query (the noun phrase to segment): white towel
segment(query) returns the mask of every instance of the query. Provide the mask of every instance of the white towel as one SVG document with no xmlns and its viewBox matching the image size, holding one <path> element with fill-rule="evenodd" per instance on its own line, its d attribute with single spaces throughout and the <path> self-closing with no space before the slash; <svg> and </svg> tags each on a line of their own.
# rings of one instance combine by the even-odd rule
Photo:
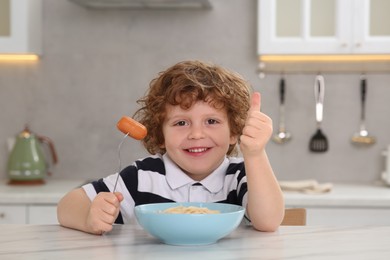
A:
<svg viewBox="0 0 390 260">
<path fill-rule="evenodd" d="M 331 191 L 333 187 L 333 183 L 325 183 L 319 184 L 317 180 L 307 179 L 309 180 L 288 181 L 279 181 L 280 188 L 284 191 L 296 191 L 304 193 L 311 193 L 313 194 L 326 193 Z"/>
</svg>

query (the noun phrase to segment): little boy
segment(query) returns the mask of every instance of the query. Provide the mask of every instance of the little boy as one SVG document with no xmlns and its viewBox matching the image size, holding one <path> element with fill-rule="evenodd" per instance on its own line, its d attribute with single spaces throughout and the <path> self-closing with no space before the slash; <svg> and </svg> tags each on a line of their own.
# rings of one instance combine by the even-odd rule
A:
<svg viewBox="0 0 390 260">
<path fill-rule="evenodd" d="M 272 134 L 272 120 L 260 111 L 260 93 L 251 93 L 250 86 L 240 75 L 219 66 L 199 61 L 185 61 L 172 66 L 152 80 L 147 95 L 137 102 L 142 106 L 135 114 L 135 118 L 148 129 L 148 134 L 142 141 L 151 156 L 137 161 L 120 172 L 119 180 L 115 193 L 111 193 L 118 175 L 114 174 L 69 192 L 58 204 L 58 220 L 61 225 L 94 234 L 100 234 L 112 230 L 112 223 L 130 223 L 134 218 L 134 207 L 141 204 L 167 202 L 215 202 L 237 204 L 246 208 L 246 215 L 255 229 L 262 231 L 275 231 L 284 217 L 284 199 L 266 154 L 265 147 Z M 239 145 L 243 158 L 233 157 L 238 154 L 237 147 Z"/>
</svg>

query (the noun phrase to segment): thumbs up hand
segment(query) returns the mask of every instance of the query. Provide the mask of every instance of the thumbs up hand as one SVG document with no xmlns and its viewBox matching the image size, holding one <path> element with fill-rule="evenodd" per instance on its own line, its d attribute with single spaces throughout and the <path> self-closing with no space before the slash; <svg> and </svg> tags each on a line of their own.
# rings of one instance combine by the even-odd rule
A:
<svg viewBox="0 0 390 260">
<path fill-rule="evenodd" d="M 240 137 L 240 148 L 243 155 L 245 159 L 252 156 L 259 156 L 265 149 L 265 147 L 270 138 L 272 134 L 272 120 L 266 115 L 260 111 L 261 105 L 261 96 L 259 92 L 254 92 L 251 98 L 251 104 L 250 108 L 248 112 L 248 116 L 241 136 Z"/>
</svg>

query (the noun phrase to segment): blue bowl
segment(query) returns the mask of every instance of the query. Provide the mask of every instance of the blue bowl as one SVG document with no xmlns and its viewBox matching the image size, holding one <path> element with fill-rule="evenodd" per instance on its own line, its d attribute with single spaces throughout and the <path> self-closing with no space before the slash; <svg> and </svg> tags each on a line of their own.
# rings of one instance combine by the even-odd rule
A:
<svg viewBox="0 0 390 260">
<path fill-rule="evenodd" d="M 176 245 L 205 245 L 214 243 L 231 233 L 241 222 L 245 213 L 245 209 L 241 206 L 231 204 L 215 203 L 196 203 L 190 202 L 188 203 L 161 203 L 140 205 L 135 207 L 135 214 L 139 224 L 150 234 L 167 244 Z M 179 214 L 161 213 L 166 209 L 179 206 L 186 206 L 205 207 L 211 210 L 219 210 L 220 214 Z"/>
</svg>

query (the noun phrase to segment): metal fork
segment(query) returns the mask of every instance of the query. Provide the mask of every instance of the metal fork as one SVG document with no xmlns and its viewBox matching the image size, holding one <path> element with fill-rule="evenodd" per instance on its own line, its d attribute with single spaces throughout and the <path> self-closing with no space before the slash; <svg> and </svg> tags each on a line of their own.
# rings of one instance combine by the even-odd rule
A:
<svg viewBox="0 0 390 260">
<path fill-rule="evenodd" d="M 329 146 L 327 137 L 325 136 L 321 130 L 321 125 L 323 118 L 323 105 L 325 90 L 325 86 L 324 77 L 321 75 L 317 75 L 315 79 L 314 90 L 316 105 L 316 115 L 317 129 L 316 133 L 312 136 L 310 140 L 309 147 L 310 151 L 315 152 L 325 152 L 327 151 Z"/>
<path fill-rule="evenodd" d="M 115 193 L 117 185 L 119 179 L 120 173 L 122 169 L 121 162 L 121 156 L 120 151 L 121 153 L 121 147 L 127 137 L 128 137 L 129 133 L 127 133 L 123 138 L 118 146 L 117 152 L 118 154 L 118 168 L 117 175 L 114 187 L 112 192 Z"/>
</svg>

